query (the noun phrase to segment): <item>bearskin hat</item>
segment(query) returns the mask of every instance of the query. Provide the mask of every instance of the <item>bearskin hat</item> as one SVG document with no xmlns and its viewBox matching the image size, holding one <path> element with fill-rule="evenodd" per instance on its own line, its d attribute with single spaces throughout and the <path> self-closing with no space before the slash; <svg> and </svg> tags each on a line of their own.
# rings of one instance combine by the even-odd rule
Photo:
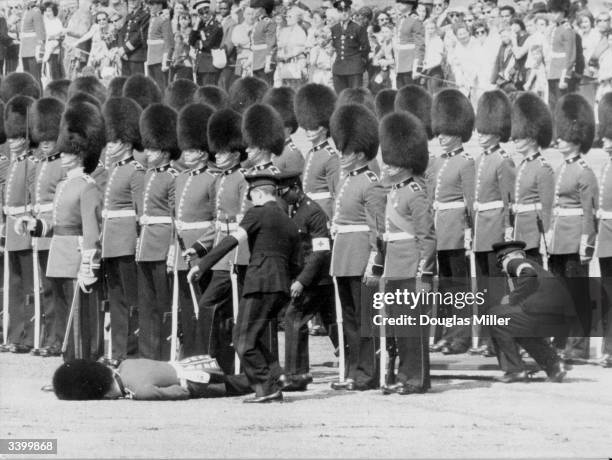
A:
<svg viewBox="0 0 612 460">
<path fill-rule="evenodd" d="M 512 126 L 511 135 L 512 139 L 525 139 L 529 138 L 534 139 L 541 148 L 545 148 L 549 146 L 552 139 L 552 116 L 547 104 L 541 98 L 534 94 L 529 92 L 522 92 L 516 99 L 512 107 L 512 113 L 511 122 Z"/>
<path fill-rule="evenodd" d="M 7 138 L 4 127 L 4 108 L 5 108 L 4 104 L 1 99 L 0 102 L 0 111 L 3 115 L 0 120 L 0 144 L 4 144 L 6 142 Z"/>
<path fill-rule="evenodd" d="M 569 12 L 570 8 L 570 0 L 549 0 L 548 3 L 548 11 L 551 12 L 562 11 L 566 13 Z"/>
<path fill-rule="evenodd" d="M 107 91 L 104 85 L 94 76 L 81 76 L 72 81 L 68 89 L 68 98 L 70 99 L 76 92 L 83 92 L 89 94 L 97 99 L 101 105 L 105 102 L 107 95 Z"/>
<path fill-rule="evenodd" d="M 359 104 L 363 105 L 374 113 L 375 109 L 374 98 L 371 92 L 365 88 L 360 87 L 356 88 L 346 88 L 341 91 L 335 105 L 335 109 L 343 105 L 354 104 Z"/>
<path fill-rule="evenodd" d="M 102 108 L 102 104 L 100 102 L 96 97 L 91 94 L 81 91 L 77 91 L 70 95 L 66 104 L 68 106 L 79 103 L 86 102 L 96 106 L 100 109 Z"/>
<path fill-rule="evenodd" d="M 329 122 L 333 112 L 336 100 L 336 96 L 333 90 L 327 86 L 315 83 L 310 83 L 301 87 L 296 94 L 294 108 L 299 126 L 306 130 L 315 130 L 322 126 L 329 130 Z"/>
<path fill-rule="evenodd" d="M 255 77 L 244 77 L 235 81 L 229 88 L 229 104 L 232 109 L 240 113 L 242 113 L 250 106 L 261 101 L 269 86 L 265 81 Z"/>
<path fill-rule="evenodd" d="M 121 142 L 127 144 L 131 144 L 133 148 L 139 151 L 143 150 L 139 126 L 139 122 L 142 111 L 141 107 L 133 100 L 125 97 L 110 97 L 103 106 L 103 114 L 105 121 L 107 142 Z"/>
<path fill-rule="evenodd" d="M 9 100 L 4 109 L 4 128 L 6 136 L 9 139 L 25 138 L 28 131 L 28 114 L 35 99 L 31 97 L 22 95 L 17 95 Z"/>
<path fill-rule="evenodd" d="M 433 135 L 438 135 L 442 134 L 461 137 L 462 142 L 467 142 L 471 137 L 474 126 L 474 121 L 475 117 L 473 108 L 468 98 L 458 90 L 450 89 L 444 89 L 437 93 L 433 100 L 432 107 L 432 131 Z"/>
<path fill-rule="evenodd" d="M 378 118 L 381 119 L 386 115 L 394 111 L 394 102 L 396 97 L 397 91 L 389 88 L 390 89 L 384 89 L 378 92 L 375 98 L 375 112 Z"/>
<path fill-rule="evenodd" d="M 227 108 L 229 103 L 229 96 L 223 88 L 215 85 L 206 85 L 199 88 L 194 96 L 194 102 L 209 105 L 218 110 Z"/>
<path fill-rule="evenodd" d="M 506 94 L 500 90 L 495 90 L 483 93 L 478 102 L 477 114 L 476 115 L 475 126 L 478 133 L 499 136 L 501 142 L 508 142 L 511 132 L 511 104 Z"/>
<path fill-rule="evenodd" d="M 572 93 L 564 96 L 558 100 L 555 110 L 555 130 L 557 137 L 565 141 L 578 145 L 580 152 L 587 153 L 590 149 L 594 140 L 595 130 L 595 125 L 594 112 L 592 107 L 583 96 L 576 93 Z"/>
<path fill-rule="evenodd" d="M 378 131 L 377 126 L 378 122 L 373 112 L 361 104 L 349 104 L 338 107 L 334 112 L 330 121 L 330 127 L 331 135 L 338 149 L 343 155 L 354 152 L 363 152 L 367 160 L 373 159 L 376 155 L 379 146 Z"/>
<path fill-rule="evenodd" d="M 127 79 L 123 88 L 123 97 L 128 97 L 133 99 L 144 109 L 150 105 L 156 103 L 160 103 L 162 100 L 162 94 L 160 88 L 154 80 L 142 74 L 134 74 Z"/>
<path fill-rule="evenodd" d="M 274 0 L 250 0 L 250 5 L 248 5 L 252 8 L 263 8 L 265 9 L 267 16 L 271 14 L 274 8 Z"/>
<path fill-rule="evenodd" d="M 67 79 L 62 79 L 58 80 L 55 80 L 48 83 L 43 92 L 43 97 L 53 97 L 65 102 L 68 100 L 68 89 L 71 83 L 71 81 Z"/>
<path fill-rule="evenodd" d="M 171 108 L 160 103 L 156 103 L 150 105 L 142 112 L 139 123 L 143 146 L 145 149 L 166 151 L 170 153 L 170 160 L 177 160 L 180 156 L 180 150 L 178 146 L 177 135 L 177 112 Z"/>
<path fill-rule="evenodd" d="M 14 72 L 7 75 L 0 83 L 0 97 L 5 103 L 13 97 L 17 95 L 27 96 L 36 99 L 40 98 L 41 93 L 41 89 L 39 84 L 31 74 L 22 72 Z"/>
<path fill-rule="evenodd" d="M 271 106 L 264 104 L 254 104 L 246 110 L 243 116 L 242 125 L 242 135 L 248 147 L 256 147 L 278 156 L 283 152 L 285 138 L 283 121 L 279 113 Z"/>
<path fill-rule="evenodd" d="M 601 99 L 598 106 L 599 134 L 599 138 L 602 139 L 606 138 L 608 139 L 612 139 L 612 93 L 606 93 Z"/>
<path fill-rule="evenodd" d="M 32 142 L 35 144 L 46 141 L 57 141 L 59 135 L 59 131 L 62 115 L 66 105 L 58 99 L 51 97 L 44 97 L 35 101 L 30 110 L 29 115 L 30 130 Z"/>
<path fill-rule="evenodd" d="M 179 112 L 177 124 L 177 133 L 179 146 L 182 151 L 195 149 L 208 152 L 207 126 L 210 118 L 214 112 L 214 108 L 210 106 L 202 104 L 193 103 L 186 106 Z"/>
<path fill-rule="evenodd" d="M 417 117 L 423 124 L 430 140 L 434 137 L 432 129 L 432 96 L 423 87 L 412 84 L 405 86 L 398 90 L 394 103 L 395 111 L 406 111 L 411 113 Z"/>
<path fill-rule="evenodd" d="M 415 175 L 422 175 L 427 168 L 429 156 L 428 151 L 428 138 L 426 130 L 422 122 L 415 116 L 409 112 L 403 111 L 389 114 L 382 119 L 379 129 L 379 134 L 382 157 L 384 162 L 389 165 L 410 169 Z"/>
<path fill-rule="evenodd" d="M 178 111 L 187 105 L 193 103 L 195 93 L 199 87 L 192 81 L 187 79 L 179 78 L 170 84 L 167 88 L 165 93 L 164 102 L 167 105 Z"/>
<path fill-rule="evenodd" d="M 290 129 L 291 133 L 293 133 L 298 129 L 297 119 L 295 115 L 294 108 L 295 92 L 291 87 L 282 86 L 284 87 L 270 88 L 263 99 L 263 103 L 268 104 L 274 108 L 280 115 L 283 121 L 284 126 Z"/>
<path fill-rule="evenodd" d="M 52 380 L 54 392 L 58 399 L 63 400 L 92 400 L 103 399 L 106 394 L 112 389 L 113 383 L 113 374 L 111 369 L 101 363 L 79 359 L 66 362 L 59 367 L 55 372 Z"/>
<path fill-rule="evenodd" d="M 241 124 L 241 117 L 239 113 L 230 109 L 223 109 L 216 112 L 210 117 L 207 129 L 209 150 L 214 153 L 221 152 L 230 152 L 239 151 L 241 154 L 241 160 L 247 159 L 245 142 L 242 137 Z"/>
<path fill-rule="evenodd" d="M 81 156 L 85 174 L 90 174 L 96 169 L 102 151 L 106 143 L 105 128 L 104 119 L 100 109 L 96 106 L 87 102 L 79 102 L 67 106 L 63 114 L 60 126 L 60 132 L 57 144 L 57 150 L 62 152 L 75 154 Z"/>
<path fill-rule="evenodd" d="M 117 76 L 112 78 L 108 86 L 108 98 L 115 97 L 122 97 L 123 93 L 123 89 L 127 80 L 127 76 Z"/>
</svg>

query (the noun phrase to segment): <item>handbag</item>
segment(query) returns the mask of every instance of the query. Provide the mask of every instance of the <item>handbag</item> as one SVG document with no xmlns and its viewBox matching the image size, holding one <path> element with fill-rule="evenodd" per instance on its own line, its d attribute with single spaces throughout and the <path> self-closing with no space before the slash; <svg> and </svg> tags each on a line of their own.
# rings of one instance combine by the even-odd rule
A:
<svg viewBox="0 0 612 460">
<path fill-rule="evenodd" d="M 212 64 L 214 68 L 220 69 L 224 69 L 227 65 L 227 58 L 226 54 L 225 49 L 221 48 L 211 49 L 212 60 Z"/>
</svg>

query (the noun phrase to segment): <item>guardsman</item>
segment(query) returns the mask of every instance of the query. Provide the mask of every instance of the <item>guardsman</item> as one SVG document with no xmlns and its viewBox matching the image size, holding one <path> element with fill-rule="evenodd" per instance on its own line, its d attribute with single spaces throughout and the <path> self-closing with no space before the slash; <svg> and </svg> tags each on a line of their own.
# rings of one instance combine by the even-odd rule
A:
<svg viewBox="0 0 612 460">
<path fill-rule="evenodd" d="M 82 92 L 87 94 L 96 99 L 99 105 L 104 104 L 107 97 L 107 90 L 103 83 L 96 77 L 92 75 L 78 77 L 71 82 L 68 88 L 67 96 L 68 100 L 72 99 L 77 93 Z"/>
<path fill-rule="evenodd" d="M 429 175 L 430 194 L 433 199 L 434 219 L 436 232 L 438 272 L 441 279 L 441 290 L 452 291 L 460 279 L 469 279 L 469 269 L 465 253 L 471 249 L 471 229 L 466 215 L 471 215 L 474 201 L 475 163 L 472 155 L 464 150 L 463 144 L 470 140 L 474 126 L 475 116 L 471 103 L 461 92 L 455 89 L 445 89 L 436 94 L 432 107 L 432 133 L 438 137 L 442 153 L 434 162 Z M 447 354 L 454 354 L 466 352 L 470 344 L 470 329 L 455 327 L 446 330 L 443 339 L 433 346 L 433 351 L 441 351 Z"/>
<path fill-rule="evenodd" d="M 155 81 L 143 74 L 138 73 L 131 76 L 127 79 L 123 88 L 123 97 L 127 97 L 135 100 L 142 109 L 146 109 L 149 105 L 162 102 L 162 95 L 161 90 Z"/>
<path fill-rule="evenodd" d="M 301 87 L 296 94 L 295 103 L 295 109 L 298 125 L 304 129 L 307 138 L 312 146 L 306 155 L 306 161 L 302 178 L 303 190 L 310 198 L 321 206 L 331 220 L 333 209 L 333 201 L 337 193 L 340 166 L 337 152 L 329 136 L 329 122 L 335 106 L 336 97 L 332 89 L 323 85 L 310 83 Z"/>
<path fill-rule="evenodd" d="M 610 157 L 604 166 L 599 183 L 600 190 L 597 214 L 599 225 L 595 256 L 599 258 L 599 263 L 602 282 L 608 299 L 612 299 L 612 170 L 612 93 L 608 93 L 603 96 L 598 105 L 599 137 L 603 142 L 603 148 Z M 612 321 L 608 321 L 607 329 L 604 333 L 604 345 L 602 363 L 607 367 L 612 367 Z"/>
<path fill-rule="evenodd" d="M 493 246 L 503 271 L 514 287 L 501 304 L 490 309 L 489 313 L 507 321 L 499 321 L 490 327 L 492 339 L 496 349 L 497 358 L 504 375 L 498 380 L 504 383 L 525 381 L 529 378 L 519 352 L 517 345 L 522 346 L 536 362 L 547 374 L 547 381 L 560 383 L 567 373 L 549 340 L 550 336 L 565 328 L 565 317 L 567 313 L 567 302 L 569 295 L 561 281 L 534 261 L 527 258 L 524 251 L 525 243 L 521 241 L 496 242 Z"/>
<path fill-rule="evenodd" d="M 295 91 L 289 87 L 282 87 L 278 88 L 270 88 L 264 97 L 262 102 L 271 105 L 280 115 L 283 121 L 285 134 L 285 145 L 281 155 L 273 158 L 274 165 L 283 172 L 289 171 L 293 172 L 298 171 L 302 173 L 304 166 L 304 156 L 292 139 L 291 136 L 297 131 L 298 125 L 294 110 Z"/>
<path fill-rule="evenodd" d="M 291 301 L 285 315 L 285 359 L 284 366 L 287 382 L 282 391 L 305 391 L 312 378 L 309 362 L 309 342 L 308 323 L 318 312 L 335 348 L 338 346 L 337 332 L 331 332 L 335 321 L 333 284 L 329 272 L 331 249 L 329 226 L 329 219 L 321 207 L 307 196 L 302 189 L 299 171 L 281 173 L 278 188 L 279 196 L 290 209 L 290 216 L 298 228 L 301 245 L 299 256 L 300 271 L 291 284 Z"/>
<path fill-rule="evenodd" d="M 285 140 L 283 122 L 279 114 L 271 106 L 263 104 L 254 104 L 245 111 L 242 121 L 242 135 L 247 146 L 247 160 L 243 162 L 243 166 L 249 166 L 247 173 L 257 173 L 265 170 L 273 174 L 280 174 L 280 170 L 276 167 L 272 161 L 273 157 L 279 157 L 284 149 Z"/>
<path fill-rule="evenodd" d="M 385 176 L 391 186 L 387 199 L 383 239 L 386 245 L 383 277 L 386 292 L 393 292 L 408 281 L 415 290 L 430 288 L 435 268 L 435 234 L 433 216 L 424 175 L 428 160 L 428 136 L 425 128 L 418 118 L 409 113 L 401 112 L 388 115 L 382 121 L 379 131 Z M 429 365 L 429 327 L 422 325 L 403 331 L 398 327 L 394 335 L 399 358 L 399 368 L 395 382 L 388 382 L 383 388 L 383 394 L 408 394 L 425 392 L 430 388 Z M 394 310 L 405 313 L 405 306 L 401 306 Z M 419 306 L 413 311 L 422 313 Z"/>
<path fill-rule="evenodd" d="M 210 85 L 206 85 L 197 89 L 196 93 L 194 96 L 194 102 L 206 104 L 212 106 L 216 110 L 228 108 L 229 102 L 229 96 L 226 90 L 218 86 Z"/>
<path fill-rule="evenodd" d="M 0 97 L 5 104 L 14 96 L 19 95 L 28 96 L 37 99 L 41 97 L 41 89 L 40 84 L 30 74 L 23 72 L 12 72 L 2 79 L 0 83 Z"/>
<path fill-rule="evenodd" d="M 550 230 L 555 183 L 554 173 L 549 163 L 544 158 L 540 150 L 548 148 L 552 139 L 552 116 L 546 103 L 534 94 L 525 92 L 516 99 L 512 107 L 512 129 L 511 134 L 516 150 L 523 158 L 518 168 L 516 175 L 513 210 L 514 219 L 513 240 L 524 241 L 526 245 L 524 251 L 527 257 L 542 266 L 543 256 L 548 264 L 544 235 Z"/>
<path fill-rule="evenodd" d="M 341 20 L 331 27 L 332 45 L 335 51 L 336 58 L 332 66 L 333 83 L 335 91 L 338 95 L 344 88 L 354 88 L 361 87 L 363 82 L 363 74 L 366 68 L 370 51 L 370 45 L 367 34 L 366 28 L 350 19 L 352 0 L 338 0 L 333 3 L 334 8 L 338 10 Z"/>
<path fill-rule="evenodd" d="M 33 272 L 32 243 L 30 235 L 21 235 L 16 233 L 15 226 L 17 219 L 31 212 L 31 200 L 37 164 L 30 150 L 28 131 L 28 112 L 35 100 L 30 97 L 18 95 L 9 100 L 4 111 L 4 125 L 9 148 L 10 164 L 6 177 L 3 207 L 5 219 L 5 257 L 9 257 L 8 266 L 10 271 L 3 276 L 9 276 L 9 304 L 7 310 L 10 318 L 7 334 L 9 347 L 5 347 L 4 351 L 11 351 L 15 353 L 28 353 L 33 345 L 33 324 L 30 320 L 33 316 Z"/>
<path fill-rule="evenodd" d="M 412 15 L 412 10 L 417 4 L 417 0 L 396 0 L 396 8 L 399 14 L 397 25 L 394 38 L 394 45 L 396 69 L 396 85 L 399 90 L 406 85 L 415 83 L 418 78 L 419 71 L 423 64 L 425 53 L 425 33 L 423 24 L 419 19 Z"/>
<path fill-rule="evenodd" d="M 89 175 L 95 169 L 105 142 L 104 119 L 99 109 L 91 104 L 82 102 L 68 106 L 63 113 L 57 147 L 61 154 L 61 163 L 66 175 L 56 188 L 52 215 L 42 215 L 40 219 L 25 215 L 19 218 L 16 226 L 21 232 L 28 231 L 35 237 L 52 237 L 46 274 L 52 284 L 56 330 L 69 332 L 65 335 L 68 339 L 64 360 L 81 358 L 94 361 L 102 355 L 104 343 L 103 330 L 103 315 L 100 309 L 99 295 L 100 243 L 102 196 L 95 182 Z M 73 310 L 72 324 L 67 323 Z"/>
<path fill-rule="evenodd" d="M 242 138 L 240 114 L 230 109 L 223 109 L 214 113 L 208 121 L 208 147 L 215 156 L 215 166 L 220 171 L 217 178 L 215 194 L 215 223 L 213 244 L 217 244 L 237 229 L 238 224 L 245 212 L 243 208 L 247 191 L 247 184 L 244 176 L 246 171 L 240 167 L 240 162 L 246 159 L 246 147 Z M 233 304 L 230 272 L 235 264 L 248 265 L 248 249 L 240 247 L 227 255 L 213 266 L 211 279 L 199 302 L 198 337 L 202 342 L 202 352 L 216 358 L 224 372 L 228 374 L 234 374 L 234 350 L 232 344 Z M 201 232 L 205 234 L 187 250 L 187 255 L 192 262 L 196 254 L 202 258 L 211 247 L 205 237 L 206 232 Z"/>
<path fill-rule="evenodd" d="M 570 7 L 570 0 L 549 0 L 548 10 L 552 13 L 554 23 L 550 35 L 550 57 L 547 61 L 547 70 L 546 74 L 548 79 L 548 101 L 550 109 L 554 113 L 557 103 L 560 97 L 573 91 L 572 84 L 573 73 L 576 60 L 576 38 L 575 33 L 571 25 L 567 19 Z"/>
<path fill-rule="evenodd" d="M 10 164 L 8 146 L 6 142 L 6 134 L 4 128 L 4 104 L 0 98 L 0 110 L 2 114 L 0 125 L 0 202 L 4 204 L 4 197 L 5 185 L 7 174 Z M 5 218 L 4 213 L 0 213 L 0 260 L 2 264 L 2 278 L 4 282 L 4 273 L 5 267 L 4 263 L 5 251 Z M 4 351 L 8 351 L 8 347 L 5 347 L 5 341 L 8 345 L 6 334 L 4 327 L 8 323 L 4 320 L 3 325 L 3 340 L 0 344 L 0 352 Z M 4 299 L 5 295 L 3 295 L 2 306 L 3 315 L 7 314 L 8 310 L 8 304 L 5 306 Z"/>
<path fill-rule="evenodd" d="M 207 254 L 189 273 L 190 280 L 196 278 L 208 270 L 241 242 L 248 242 L 251 255 L 247 270 L 236 323 L 233 333 L 234 344 L 242 366 L 251 386 L 255 391 L 255 397 L 243 401 L 253 403 L 264 403 L 283 400 L 281 388 L 283 383 L 275 372 L 279 367 L 277 358 L 261 338 L 270 322 L 274 320 L 289 298 L 291 281 L 297 273 L 298 268 L 299 234 L 295 225 L 277 203 L 277 191 L 278 175 L 265 172 L 245 176 L 249 182 L 248 195 L 253 204 L 231 235 L 226 237 Z"/>
<path fill-rule="evenodd" d="M 567 360 L 588 358 L 589 348 L 588 336 L 591 328 L 591 301 L 589 293 L 588 273 L 588 264 L 592 257 L 596 236 L 596 208 L 598 201 L 598 187 L 595 175 L 582 156 L 591 149 L 595 130 L 594 114 L 592 106 L 580 95 L 574 93 L 564 96 L 559 100 L 554 114 L 555 130 L 558 140 L 558 148 L 563 156 L 564 160 L 556 175 L 552 221 L 548 236 L 549 262 L 550 271 L 564 279 L 570 288 L 577 318 L 572 324 L 569 332 L 570 337 L 564 345 L 565 337 L 555 337 L 557 348 L 565 347 L 564 356 Z"/>
<path fill-rule="evenodd" d="M 147 57 L 147 45 L 146 41 L 148 36 L 149 18 L 149 14 L 144 7 L 143 0 L 128 0 L 128 13 L 124 23 L 118 33 L 118 42 L 121 47 L 119 53 L 122 60 L 122 75 L 129 77 L 130 76 L 137 73 L 144 74 L 144 63 Z"/>
<path fill-rule="evenodd" d="M 20 44 L 19 53 L 22 63 L 24 72 L 32 75 L 36 81 L 40 84 L 41 78 L 41 68 L 42 54 L 44 51 L 44 45 L 46 37 L 42 14 L 36 0 L 26 0 L 19 36 Z"/>
<path fill-rule="evenodd" d="M 199 314 L 198 304 L 194 304 L 187 279 L 189 266 L 180 254 L 198 241 L 209 249 L 212 245 L 215 229 L 215 206 L 216 194 L 215 188 L 218 171 L 208 168 L 209 154 L 206 126 L 214 111 L 212 107 L 201 104 L 189 104 L 179 114 L 177 124 L 178 143 L 182 153 L 180 158 L 187 169 L 176 178 L 175 223 L 177 237 L 175 241 L 176 249 L 176 259 L 169 262 L 172 267 L 177 264 L 179 280 L 179 305 L 183 350 L 184 356 L 195 356 L 199 345 L 196 333 Z"/>
<path fill-rule="evenodd" d="M 366 282 L 368 287 L 378 284 L 376 269 L 383 262 L 377 250 L 377 238 L 382 232 L 384 221 L 385 192 L 376 174 L 368 168 L 368 164 L 376 155 L 378 148 L 377 121 L 374 114 L 363 105 L 349 104 L 335 110 L 330 123 L 332 136 L 341 155 L 340 160 L 341 173 L 339 190 L 334 202 L 334 213 L 331 226 L 331 234 L 334 239 L 330 274 L 336 278 L 338 294 L 342 310 L 347 349 L 346 381 L 332 383 L 332 389 L 365 390 L 374 388 L 378 385 L 375 334 L 362 335 L 362 329 L 369 332 L 372 326 L 361 323 L 371 316 L 364 309 L 371 307 L 371 299 L 362 283 Z"/>
<path fill-rule="evenodd" d="M 193 29 L 189 38 L 189 45 L 195 48 L 198 52 L 196 60 L 196 80 L 198 85 L 216 85 L 219 80 L 221 69 L 215 67 L 213 63 L 212 50 L 221 48 L 221 44 L 223 39 L 223 29 L 216 19 L 214 14 L 211 10 L 211 4 L 210 0 L 200 0 L 194 4 L 193 9 L 197 12 L 199 20 L 198 24 Z"/>
<path fill-rule="evenodd" d="M 175 183 L 178 172 L 169 165 L 171 161 L 178 159 L 180 152 L 177 142 L 176 124 L 177 115 L 174 110 L 161 104 L 152 104 L 144 110 L 140 118 L 139 125 L 148 168 L 145 175 L 143 205 L 140 221 L 141 230 L 136 249 L 136 256 L 138 279 L 139 342 L 139 356 L 150 359 L 167 360 L 170 355 L 170 342 L 166 340 L 170 336 L 171 324 L 170 312 L 171 302 L 169 280 L 167 276 L 167 260 L 174 236 Z"/>
<path fill-rule="evenodd" d="M 50 221 L 53 213 L 53 201 L 59 182 L 63 179 L 65 174 L 60 159 L 60 153 L 56 148 L 62 114 L 65 108 L 62 102 L 54 98 L 42 98 L 34 103 L 31 108 L 29 121 L 32 143 L 37 145 L 40 160 L 37 165 L 34 186 L 34 192 L 32 196 L 33 216 L 38 219 Z M 33 238 L 32 244 L 38 252 L 39 267 L 37 267 L 41 288 L 41 304 L 43 308 L 41 321 L 44 332 L 40 339 L 41 347 L 36 354 L 47 357 L 60 355 L 64 331 L 56 329 L 57 323 L 55 319 L 56 311 L 54 307 L 51 282 L 46 276 L 51 238 Z"/>
<path fill-rule="evenodd" d="M 375 97 L 375 112 L 378 119 L 382 119 L 386 115 L 394 111 L 395 99 L 398 91 L 393 89 L 389 88 L 388 89 L 384 89 L 378 92 Z"/>
<path fill-rule="evenodd" d="M 172 56 L 174 45 L 174 39 L 170 20 L 163 11 L 168 6 L 166 0 L 147 0 L 150 14 L 146 45 L 147 50 L 146 61 L 148 69 L 148 74 L 158 85 L 163 93 L 167 85 L 167 73 L 169 69 L 168 63 Z"/>
<path fill-rule="evenodd" d="M 243 77 L 236 80 L 231 86 L 229 92 L 229 107 L 237 112 L 241 114 L 251 105 L 261 102 L 269 86 L 267 82 L 257 77 Z"/>
<path fill-rule="evenodd" d="M 180 78 L 170 83 L 166 89 L 164 97 L 164 103 L 178 112 L 180 112 L 185 106 L 194 102 L 201 102 L 194 100 L 196 91 L 198 90 L 198 86 L 191 80 Z"/>
<path fill-rule="evenodd" d="M 113 365 L 127 358 L 130 349 L 128 343 L 136 343 L 135 331 L 138 327 L 137 307 L 138 303 L 137 272 L 135 257 L 139 227 L 138 222 L 143 210 L 143 196 L 145 169 L 143 165 L 134 159 L 134 152 L 142 150 L 139 122 L 142 110 L 135 101 L 122 97 L 109 99 L 102 109 L 105 120 L 106 136 L 105 160 L 108 165 L 109 175 L 103 196 L 101 248 L 110 313 L 111 329 L 111 361 Z"/>
<path fill-rule="evenodd" d="M 276 22 L 270 17 L 274 7 L 274 0 L 250 0 L 250 7 L 254 9 L 256 21 L 253 27 L 251 34 L 252 68 L 253 76 L 263 79 L 271 86 L 273 85 L 274 68 L 277 49 L 277 39 Z"/>
</svg>

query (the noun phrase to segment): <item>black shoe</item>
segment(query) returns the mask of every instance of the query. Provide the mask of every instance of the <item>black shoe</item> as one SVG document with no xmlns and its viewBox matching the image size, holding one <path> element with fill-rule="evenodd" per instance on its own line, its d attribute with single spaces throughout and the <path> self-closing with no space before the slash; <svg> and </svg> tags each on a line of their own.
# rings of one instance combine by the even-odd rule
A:
<svg viewBox="0 0 612 460">
<path fill-rule="evenodd" d="M 41 356 L 45 349 L 45 347 L 40 347 L 42 348 L 34 348 L 31 350 L 30 351 L 30 355 L 35 356 Z"/>
<path fill-rule="evenodd" d="M 288 376 L 282 375 L 278 382 L 282 385 L 281 390 L 287 392 L 297 392 L 306 391 L 308 384 L 312 383 L 313 379 L 311 374 L 305 373 L 307 374 L 301 374 Z"/>
<path fill-rule="evenodd" d="M 331 388 L 335 390 L 341 390 L 354 391 L 355 389 L 355 383 L 352 379 L 348 379 L 343 382 L 332 382 L 331 384 Z"/>
<path fill-rule="evenodd" d="M 466 353 L 466 349 L 462 347 L 458 347 L 454 345 L 447 345 L 449 346 L 444 346 L 441 350 L 442 354 L 447 355 L 451 355 L 462 354 Z"/>
<path fill-rule="evenodd" d="M 51 384 L 45 384 L 41 389 L 41 391 L 46 392 L 53 392 L 54 390 L 53 385 Z"/>
<path fill-rule="evenodd" d="M 243 403 L 260 403 L 283 402 L 283 395 L 281 390 L 275 392 L 268 395 L 260 396 L 256 396 L 243 400 Z"/>
<path fill-rule="evenodd" d="M 33 347 L 27 345 L 19 344 L 13 344 L 10 348 L 11 353 L 22 354 L 29 353 L 30 351 Z"/>
<path fill-rule="evenodd" d="M 445 340 L 441 340 L 430 346 L 430 352 L 439 352 L 443 350 L 445 348 L 449 346 L 449 343 Z"/>
<path fill-rule="evenodd" d="M 563 365 L 558 363 L 552 367 L 547 373 L 548 377 L 547 376 L 546 382 L 561 383 L 565 376 L 566 376 L 567 372 Z"/>
<path fill-rule="evenodd" d="M 416 394 L 420 394 L 425 393 L 425 389 L 404 383 L 397 383 L 392 385 L 386 385 L 382 387 L 382 393 L 385 395 L 394 394 L 403 395 Z"/>
<path fill-rule="evenodd" d="M 45 358 L 50 357 L 56 357 L 61 356 L 61 351 L 59 348 L 53 347 L 48 347 L 40 350 L 40 356 Z"/>
<path fill-rule="evenodd" d="M 512 372 L 506 373 L 501 377 L 496 378 L 497 381 L 503 383 L 526 382 L 529 378 L 528 373 L 523 371 L 521 372 Z"/>
</svg>

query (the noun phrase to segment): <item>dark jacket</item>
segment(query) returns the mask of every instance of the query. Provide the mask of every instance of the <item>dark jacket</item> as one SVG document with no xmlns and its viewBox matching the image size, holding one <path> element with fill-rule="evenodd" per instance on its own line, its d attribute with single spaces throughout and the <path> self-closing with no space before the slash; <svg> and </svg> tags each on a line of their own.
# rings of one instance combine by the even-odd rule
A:
<svg viewBox="0 0 612 460">
<path fill-rule="evenodd" d="M 128 14 L 123 25 L 118 34 L 118 41 L 120 46 L 122 46 L 129 61 L 138 62 L 142 62 L 146 61 L 147 55 L 147 44 L 148 28 L 150 16 L 148 12 L 142 7 Z"/>
<path fill-rule="evenodd" d="M 353 21 L 349 21 L 344 29 L 340 22 L 331 27 L 332 40 L 332 44 L 336 52 L 336 59 L 332 68 L 332 73 L 338 75 L 352 75 L 364 73 L 367 64 L 370 47 L 366 28 L 361 26 Z"/>
<path fill-rule="evenodd" d="M 196 67 L 196 72 L 203 73 L 218 72 L 219 70 L 212 65 L 212 58 L 211 49 L 220 48 L 223 38 L 223 28 L 216 20 L 212 19 L 205 23 L 201 23 L 198 29 L 191 32 L 189 39 L 189 45 L 196 48 L 199 52 L 197 56 Z"/>
</svg>

